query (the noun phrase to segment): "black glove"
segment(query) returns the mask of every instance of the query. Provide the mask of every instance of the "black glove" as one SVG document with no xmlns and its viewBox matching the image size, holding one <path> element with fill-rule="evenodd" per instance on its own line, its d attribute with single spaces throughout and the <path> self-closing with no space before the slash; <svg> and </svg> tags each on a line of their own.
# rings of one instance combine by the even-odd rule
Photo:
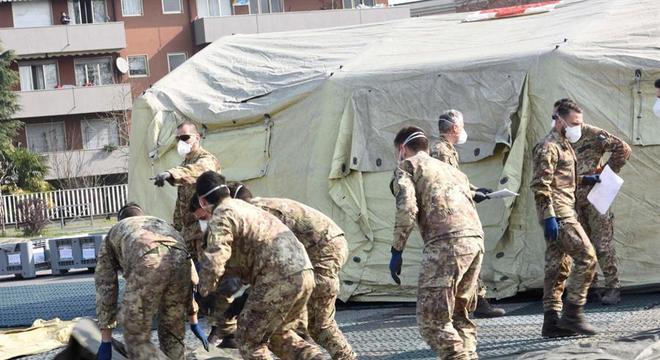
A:
<svg viewBox="0 0 660 360">
<path fill-rule="evenodd" d="M 227 320 L 231 320 L 237 318 L 244 307 L 249 295 L 250 289 L 246 289 L 244 293 L 239 297 L 234 299 L 233 301 L 229 306 L 224 313 L 224 315 Z"/>
<path fill-rule="evenodd" d="M 475 203 L 479 203 L 485 200 L 490 199 L 489 196 L 481 192 L 477 191 L 475 191 L 475 193 L 473 197 L 473 201 L 474 199 Z"/>
<path fill-rule="evenodd" d="M 241 281 L 238 277 L 233 277 L 233 276 L 222 280 L 218 288 L 218 291 L 221 295 L 230 296 L 238 291 L 243 285 Z"/>
<path fill-rule="evenodd" d="M 582 177 L 582 184 L 587 185 L 593 185 L 601 182 L 600 178 L 601 177 L 597 174 L 593 175 L 586 175 Z"/>
<path fill-rule="evenodd" d="M 479 192 L 483 194 L 486 195 L 493 192 L 493 190 L 488 188 L 482 187 L 480 188 L 478 188 L 474 191 Z"/>
<path fill-rule="evenodd" d="M 156 180 L 154 181 L 154 185 L 160 187 L 164 186 L 164 182 L 171 177 L 171 174 L 168 172 L 162 172 L 152 179 Z"/>
</svg>

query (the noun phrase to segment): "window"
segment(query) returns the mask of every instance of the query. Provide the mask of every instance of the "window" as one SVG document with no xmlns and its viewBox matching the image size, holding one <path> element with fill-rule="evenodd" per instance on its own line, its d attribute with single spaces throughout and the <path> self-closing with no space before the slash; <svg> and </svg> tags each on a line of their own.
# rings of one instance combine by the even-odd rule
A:
<svg viewBox="0 0 660 360">
<path fill-rule="evenodd" d="M 361 5 L 371 7 L 376 6 L 376 0 L 343 0 L 343 6 L 345 9 L 352 8 L 356 8 Z"/>
<path fill-rule="evenodd" d="M 48 26 L 52 25 L 52 14 L 50 0 L 34 0 L 30 1 L 12 2 L 13 23 L 15 28 L 26 27 L 33 27 Z"/>
<path fill-rule="evenodd" d="M 200 18 L 212 16 L 232 16 L 232 0 L 197 0 L 197 11 Z"/>
<path fill-rule="evenodd" d="M 169 72 L 173 71 L 177 67 L 185 62 L 187 57 L 185 53 L 168 53 L 167 55 Z"/>
<path fill-rule="evenodd" d="M 143 5 L 142 0 L 121 0 L 122 14 L 124 16 L 143 16 Z"/>
<path fill-rule="evenodd" d="M 53 89 L 57 86 L 58 82 L 57 64 L 53 62 L 49 63 L 19 64 L 19 74 L 21 91 L 28 91 Z"/>
<path fill-rule="evenodd" d="M 65 150 L 65 127 L 63 122 L 50 122 L 52 123 L 30 124 L 26 124 L 27 141 L 29 150 L 39 153 L 44 153 L 48 152 L 61 151 Z"/>
<path fill-rule="evenodd" d="M 111 60 L 110 58 L 100 58 L 94 59 L 75 60 L 75 70 L 76 86 L 103 85 L 113 84 L 114 82 Z"/>
<path fill-rule="evenodd" d="M 149 75 L 148 68 L 148 63 L 146 55 L 137 55 L 133 56 L 128 56 L 129 70 L 129 77 L 145 77 Z"/>
<path fill-rule="evenodd" d="M 181 5 L 181 1 L 179 0 L 162 0 L 162 5 L 163 13 L 166 14 L 177 14 L 182 12 Z"/>
<path fill-rule="evenodd" d="M 81 122 L 83 141 L 83 148 L 86 150 L 102 149 L 107 145 L 119 145 L 119 136 L 117 124 L 111 120 L 101 119 L 91 119 L 89 120 L 82 120 Z"/>
<path fill-rule="evenodd" d="M 72 24 L 103 23 L 108 22 L 106 4 L 106 0 L 69 0 L 69 14 Z"/>
<path fill-rule="evenodd" d="M 259 0 L 259 4 L 261 13 L 269 13 L 282 12 L 282 8 L 281 0 Z"/>
</svg>

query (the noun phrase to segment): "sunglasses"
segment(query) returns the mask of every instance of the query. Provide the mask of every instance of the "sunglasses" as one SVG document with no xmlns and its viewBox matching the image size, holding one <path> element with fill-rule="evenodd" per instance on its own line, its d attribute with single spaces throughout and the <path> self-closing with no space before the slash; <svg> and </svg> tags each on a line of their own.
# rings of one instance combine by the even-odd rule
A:
<svg viewBox="0 0 660 360">
<path fill-rule="evenodd" d="M 179 135 L 181 136 L 176 136 L 176 140 L 178 141 L 182 141 L 186 142 L 193 136 L 191 135 Z"/>
</svg>

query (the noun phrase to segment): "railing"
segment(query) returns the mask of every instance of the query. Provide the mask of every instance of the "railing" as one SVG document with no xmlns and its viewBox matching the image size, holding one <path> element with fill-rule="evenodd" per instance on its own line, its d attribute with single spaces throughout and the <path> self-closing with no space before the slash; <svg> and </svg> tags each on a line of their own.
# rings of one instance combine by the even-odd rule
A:
<svg viewBox="0 0 660 360">
<path fill-rule="evenodd" d="M 101 215 L 114 214 L 125 204 L 127 195 L 127 184 L 87 188 L 70 189 L 36 193 L 15 195 L 3 195 L 0 204 L 0 212 L 3 216 L 4 224 L 15 224 L 24 222 L 18 209 L 18 205 L 21 201 L 29 199 L 40 199 L 44 201 L 47 207 L 46 212 L 47 217 L 51 220 L 70 218 L 77 218 Z"/>
</svg>

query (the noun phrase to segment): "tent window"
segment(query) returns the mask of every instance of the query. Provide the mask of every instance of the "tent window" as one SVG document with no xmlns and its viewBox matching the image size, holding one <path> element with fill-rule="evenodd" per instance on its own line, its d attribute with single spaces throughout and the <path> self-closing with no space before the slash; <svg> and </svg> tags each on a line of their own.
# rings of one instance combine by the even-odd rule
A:
<svg viewBox="0 0 660 360">
<path fill-rule="evenodd" d="M 633 115 L 632 113 L 633 133 L 632 139 L 634 145 L 646 146 L 653 145 L 660 145 L 660 119 L 653 113 L 653 107 L 656 100 L 656 94 L 654 84 L 654 79 L 644 79 L 639 82 L 633 90 Z"/>
<path fill-rule="evenodd" d="M 58 151 L 63 151 L 65 148 L 65 127 L 64 122 L 50 122 L 52 123 L 30 124 L 26 124 L 27 141 L 29 150 L 40 153 L 44 153 Z"/>
</svg>

